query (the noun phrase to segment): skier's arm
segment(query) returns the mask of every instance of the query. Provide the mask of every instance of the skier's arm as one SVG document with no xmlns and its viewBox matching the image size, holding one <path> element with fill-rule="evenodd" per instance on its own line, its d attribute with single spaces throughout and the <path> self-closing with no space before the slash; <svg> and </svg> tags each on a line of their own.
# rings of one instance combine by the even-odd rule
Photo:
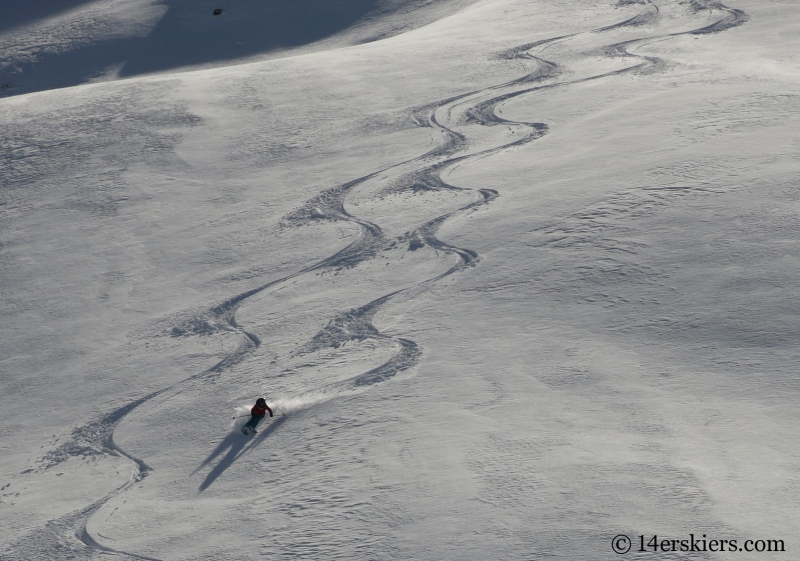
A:
<svg viewBox="0 0 800 561">
<path fill-rule="evenodd" d="M 269 411 L 269 416 L 272 417 L 273 417 L 273 412 L 269 406 L 268 405 L 264 406 L 266 407 L 267 411 Z"/>
</svg>

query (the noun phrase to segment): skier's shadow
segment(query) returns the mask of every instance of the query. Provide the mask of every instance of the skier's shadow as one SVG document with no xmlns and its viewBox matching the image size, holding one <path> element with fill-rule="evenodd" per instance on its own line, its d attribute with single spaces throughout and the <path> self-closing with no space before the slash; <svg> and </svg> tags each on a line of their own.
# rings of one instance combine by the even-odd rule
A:
<svg viewBox="0 0 800 561">
<path fill-rule="evenodd" d="M 225 455 L 209 473 L 199 487 L 200 493 L 206 489 L 240 457 L 250 450 L 258 445 L 280 426 L 286 420 L 287 416 L 282 416 L 272 422 L 266 429 L 259 433 L 252 439 L 240 433 L 238 429 L 226 436 L 206 459 L 193 471 L 192 475 L 209 464 L 227 450 Z"/>
</svg>

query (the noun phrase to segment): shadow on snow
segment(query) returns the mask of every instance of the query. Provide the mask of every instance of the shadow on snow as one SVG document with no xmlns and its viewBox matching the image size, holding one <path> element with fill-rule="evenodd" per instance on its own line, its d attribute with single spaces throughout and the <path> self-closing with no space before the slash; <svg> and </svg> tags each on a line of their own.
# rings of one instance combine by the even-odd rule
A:
<svg viewBox="0 0 800 561">
<path fill-rule="evenodd" d="M 304 46 L 337 34 L 361 22 L 386 16 L 409 7 L 419 7 L 418 0 L 240 0 L 233 2 L 222 0 L 162 0 L 154 5 L 166 7 L 165 13 L 145 37 L 121 37 L 29 53 L 25 59 L 7 65 L 0 61 L 0 83 L 7 86 L 0 97 L 38 91 L 72 86 L 107 75 L 115 67 L 119 78 L 196 66 L 216 65 L 261 54 Z M 91 1 L 87 0 L 17 0 L 0 19 L 0 32 L 29 23 L 53 17 Z M 216 8 L 222 9 L 221 15 L 212 15 Z"/>
<path fill-rule="evenodd" d="M 207 466 L 216 458 L 225 453 L 225 455 L 209 473 L 199 487 L 200 492 L 204 491 L 238 459 L 247 452 L 261 443 L 282 424 L 284 423 L 287 417 L 283 416 L 270 423 L 268 427 L 251 439 L 240 432 L 238 428 L 233 432 L 228 434 L 192 474 Z"/>
<path fill-rule="evenodd" d="M 94 0 L 24 0 L 5 3 L 0 1 L 0 8 L 2 8 L 2 17 L 0 17 L 0 33 L 26 24 L 56 16 L 82 5 L 89 3 Z"/>
</svg>

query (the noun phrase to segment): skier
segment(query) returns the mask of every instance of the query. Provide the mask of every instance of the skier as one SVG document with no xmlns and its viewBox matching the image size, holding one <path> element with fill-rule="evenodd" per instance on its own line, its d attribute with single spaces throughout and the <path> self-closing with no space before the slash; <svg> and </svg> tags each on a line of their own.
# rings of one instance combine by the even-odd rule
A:
<svg viewBox="0 0 800 561">
<path fill-rule="evenodd" d="M 255 405 L 251 410 L 251 419 L 246 423 L 242 429 L 243 434 L 250 434 L 251 430 L 254 434 L 256 431 L 256 427 L 261 420 L 265 417 L 267 411 L 269 412 L 269 416 L 273 418 L 273 412 L 266 403 L 265 398 L 258 398 Z"/>
</svg>

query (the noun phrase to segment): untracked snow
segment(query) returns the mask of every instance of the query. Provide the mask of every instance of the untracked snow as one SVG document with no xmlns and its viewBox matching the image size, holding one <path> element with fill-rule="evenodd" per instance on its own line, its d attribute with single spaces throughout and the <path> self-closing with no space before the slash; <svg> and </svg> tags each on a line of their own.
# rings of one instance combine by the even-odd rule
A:
<svg viewBox="0 0 800 561">
<path fill-rule="evenodd" d="M 331 4 L 241 1 L 226 4 L 130 0 L 42 2 L 42 12 L 19 9 L 0 29 L 0 369 L 0 555 L 5 560 L 73 559 L 222 560 L 276 559 L 419 560 L 613 559 L 612 539 L 623 533 L 634 541 L 629 556 L 665 559 L 793 559 L 797 550 L 800 461 L 797 450 L 800 343 L 800 4 L 786 0 L 685 1 L 529 0 L 344 2 L 340 19 L 311 22 Z M 784 552 L 637 552 L 640 537 L 685 541 L 692 535 L 710 540 L 782 540 Z M 240 432 L 258 396 L 274 410 L 251 436 Z M 257 32 L 266 13 L 275 35 Z"/>
</svg>

